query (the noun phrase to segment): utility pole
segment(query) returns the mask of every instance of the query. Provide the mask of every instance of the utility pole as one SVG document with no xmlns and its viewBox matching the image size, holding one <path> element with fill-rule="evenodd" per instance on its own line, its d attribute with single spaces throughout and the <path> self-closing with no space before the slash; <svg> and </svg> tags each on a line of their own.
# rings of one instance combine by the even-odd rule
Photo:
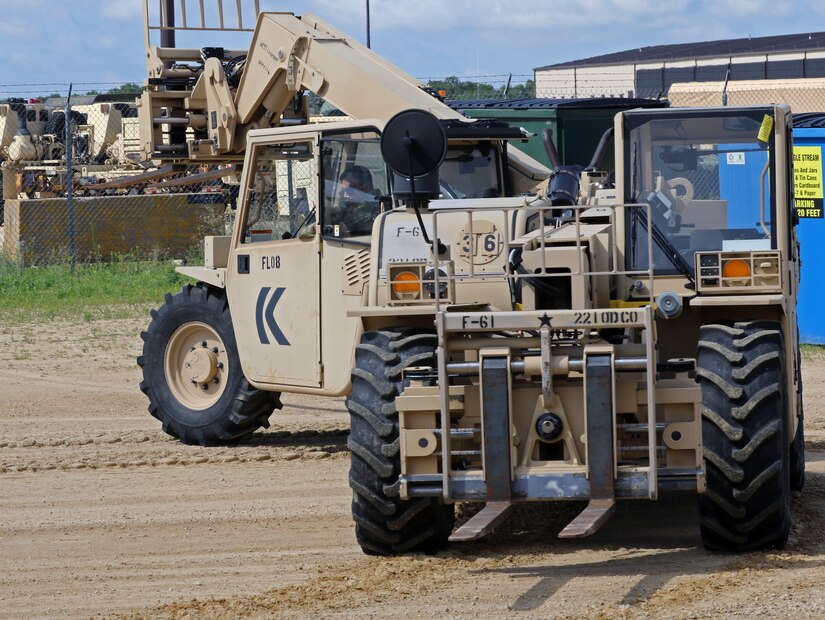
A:
<svg viewBox="0 0 825 620">
<path fill-rule="evenodd" d="M 174 0 L 164 0 L 161 6 L 161 22 L 162 28 L 160 32 L 160 46 L 172 48 L 176 47 L 175 26 L 175 4 Z"/>
<path fill-rule="evenodd" d="M 366 44 L 367 48 L 371 48 L 371 42 L 370 11 L 370 0 L 366 0 Z"/>
</svg>

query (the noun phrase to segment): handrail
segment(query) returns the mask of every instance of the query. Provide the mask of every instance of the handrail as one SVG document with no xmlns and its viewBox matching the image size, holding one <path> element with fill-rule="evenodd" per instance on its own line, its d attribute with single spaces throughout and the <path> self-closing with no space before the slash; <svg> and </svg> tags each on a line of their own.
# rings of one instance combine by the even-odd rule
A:
<svg viewBox="0 0 825 620">
<path fill-rule="evenodd" d="M 609 269 L 605 272 L 594 268 L 585 268 L 581 227 L 587 223 L 581 221 L 581 212 L 593 208 L 593 205 L 579 205 L 564 207 L 574 212 L 575 238 L 575 246 L 577 254 L 578 269 L 562 273 L 548 273 L 547 256 L 546 252 L 548 231 L 543 213 L 559 209 L 546 203 L 533 204 L 505 209 L 505 216 L 503 220 L 503 255 L 508 258 L 505 264 L 505 276 L 507 280 L 516 281 L 529 278 L 536 279 L 552 277 L 603 276 L 627 276 L 646 281 L 650 304 L 654 304 L 653 227 L 650 217 L 651 206 L 645 203 L 631 204 L 600 205 L 599 208 L 611 209 L 610 223 L 613 241 L 610 251 L 611 257 Z M 541 260 L 541 273 L 520 274 L 512 270 L 509 260 L 512 247 L 512 241 L 510 231 L 512 212 L 521 209 L 531 212 L 540 212 L 540 224 L 537 241 L 539 245 Z M 618 231 L 616 214 L 619 209 L 642 209 L 646 216 L 644 220 L 647 240 L 647 268 L 627 269 L 620 269 L 616 237 Z M 474 209 L 470 207 L 432 211 L 433 233 L 433 256 L 438 256 L 438 224 L 439 216 L 464 212 L 468 218 L 468 224 L 470 239 L 473 234 Z M 475 278 L 489 276 L 489 274 L 477 275 L 475 261 L 469 260 L 468 273 L 445 276 L 440 274 L 438 269 L 434 270 L 434 282 L 435 290 L 439 290 L 442 282 L 453 282 L 471 280 Z M 444 302 L 437 295 L 434 301 L 436 312 L 440 312 Z"/>
<path fill-rule="evenodd" d="M 254 32 L 254 27 L 244 26 L 244 8 L 241 0 L 235 0 L 231 9 L 224 6 L 225 0 L 197 0 L 197 13 L 194 22 L 190 21 L 190 16 L 187 12 L 187 4 L 193 0 L 159 0 L 159 7 L 156 15 L 150 8 L 150 0 L 144 0 L 144 22 L 147 47 L 149 46 L 149 35 L 151 31 L 169 32 L 182 31 L 213 31 L 236 32 Z M 255 21 L 261 12 L 260 5 L 260 0 L 254 0 L 252 8 Z"/>
<path fill-rule="evenodd" d="M 770 167 L 770 159 L 769 156 L 760 175 L 760 226 L 768 238 L 772 237 L 769 229 L 767 228 L 765 220 L 765 193 L 764 189 L 765 181 L 765 177 Z"/>
</svg>

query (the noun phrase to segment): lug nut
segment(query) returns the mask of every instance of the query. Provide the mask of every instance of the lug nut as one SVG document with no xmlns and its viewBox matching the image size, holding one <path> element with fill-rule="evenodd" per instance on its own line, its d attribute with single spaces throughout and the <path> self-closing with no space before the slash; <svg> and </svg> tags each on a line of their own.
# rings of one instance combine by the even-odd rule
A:
<svg viewBox="0 0 825 620">
<path fill-rule="evenodd" d="M 190 353 L 196 350 L 196 348 L 194 346 L 189 349 L 189 351 Z"/>
<path fill-rule="evenodd" d="M 208 384 L 202 384 L 202 386 L 201 386 L 204 391 L 207 391 L 209 388 Z"/>
<path fill-rule="evenodd" d="M 216 367 L 218 369 L 223 369 L 224 367 L 224 366 L 223 362 L 217 362 Z"/>
<path fill-rule="evenodd" d="M 219 380 L 216 376 L 212 381 L 213 384 L 219 384 Z"/>
<path fill-rule="evenodd" d="M 213 347 L 212 350 L 213 353 L 218 354 L 219 352 L 219 351 L 218 347 Z"/>
<path fill-rule="evenodd" d="M 204 341 L 201 341 L 200 345 L 202 348 L 206 348 L 207 347 L 207 343 L 204 339 Z"/>
<path fill-rule="evenodd" d="M 186 368 L 191 368 L 191 363 L 187 362 L 185 365 Z"/>
</svg>

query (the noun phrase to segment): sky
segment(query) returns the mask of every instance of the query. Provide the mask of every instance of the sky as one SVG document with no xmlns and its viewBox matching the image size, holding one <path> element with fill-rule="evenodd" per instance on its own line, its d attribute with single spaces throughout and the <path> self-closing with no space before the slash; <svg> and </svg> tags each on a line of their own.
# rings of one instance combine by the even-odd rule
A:
<svg viewBox="0 0 825 620">
<path fill-rule="evenodd" d="M 454 76 L 502 84 L 512 72 L 514 84 L 530 78 L 535 67 L 644 46 L 825 30 L 825 1 L 815 0 L 370 0 L 372 49 L 421 80 Z M 0 98 L 62 91 L 69 82 L 76 83 L 75 92 L 106 89 L 125 82 L 142 82 L 145 72 L 143 22 L 143 0 L 0 0 Z M 366 38 L 366 0 L 260 0 L 263 10 L 316 14 L 363 43 Z M 203 32 L 199 40 L 186 43 L 194 48 L 216 44 Z M 190 19 L 197 13 L 197 0 L 186 0 Z M 246 49 L 249 34 L 232 43 Z M 233 0 L 224 0 L 225 7 L 235 7 Z M 204 0 L 205 4 L 216 6 L 218 0 Z M 159 0 L 148 0 L 154 10 Z M 240 0 L 251 7 L 253 0 Z"/>
</svg>

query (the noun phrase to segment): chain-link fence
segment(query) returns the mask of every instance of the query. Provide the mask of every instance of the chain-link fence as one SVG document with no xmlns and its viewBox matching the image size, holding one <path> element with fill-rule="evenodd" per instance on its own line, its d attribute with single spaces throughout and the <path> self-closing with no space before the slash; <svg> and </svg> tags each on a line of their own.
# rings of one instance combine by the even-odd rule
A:
<svg viewBox="0 0 825 620">
<path fill-rule="evenodd" d="M 46 97 L 19 97 L 16 92 L 0 93 L 0 166 L 2 170 L 3 192 L 0 207 L 0 261 L 22 265 L 109 260 L 126 256 L 137 258 L 197 258 L 204 234 L 226 234 L 230 228 L 230 218 L 238 192 L 233 169 L 211 165 L 196 165 L 155 167 L 141 160 L 138 118 L 135 100 L 139 92 L 125 92 L 70 96 L 69 88 Z"/>
<path fill-rule="evenodd" d="M 71 94 L 70 84 L 19 84 L 0 87 L 0 166 L 3 190 L 0 200 L 0 261 L 7 264 L 28 265 L 98 261 L 125 257 L 199 259 L 204 234 L 229 234 L 239 187 L 233 170 L 213 165 L 154 166 L 142 158 L 137 101 L 141 88 L 117 88 L 105 93 Z M 265 219 L 275 236 L 293 232 L 296 220 L 306 216 L 306 180 L 299 169 L 282 161 L 272 171 L 272 187 L 262 191 L 272 194 L 256 229 L 266 230 Z M 486 97 L 533 96 L 532 86 L 513 82 L 513 76 L 484 76 L 489 83 L 474 83 L 453 78 L 434 79 L 436 84 L 450 89 L 453 94 L 479 94 Z M 312 114 L 322 114 L 323 99 L 310 97 Z"/>
<path fill-rule="evenodd" d="M 136 99 L 138 90 L 69 96 L 69 85 L 62 86 L 48 96 L 32 98 L 30 86 L 0 88 L 0 164 L 3 186 L 0 214 L 0 261 L 21 265 L 108 260 L 115 257 L 198 259 L 204 234 L 229 234 L 239 187 L 233 169 L 214 165 L 156 166 L 142 160 Z M 670 83 L 660 74 L 656 85 L 653 77 L 611 68 L 594 71 L 567 69 L 536 73 L 536 83 L 522 84 L 518 95 L 554 98 L 667 96 L 672 106 L 752 105 L 788 102 L 795 114 L 825 112 L 825 78 L 782 80 L 746 80 Z M 306 199 L 301 197 L 307 182 L 279 167 L 273 174 L 277 181 L 277 200 L 264 211 L 274 229 L 290 231 Z M 699 198 L 719 195 L 718 180 L 700 166 L 689 180 Z M 495 85 L 495 96 L 508 98 L 510 76 L 501 78 L 507 82 Z M 446 77 L 444 86 L 467 88 L 468 82 Z"/>
</svg>

